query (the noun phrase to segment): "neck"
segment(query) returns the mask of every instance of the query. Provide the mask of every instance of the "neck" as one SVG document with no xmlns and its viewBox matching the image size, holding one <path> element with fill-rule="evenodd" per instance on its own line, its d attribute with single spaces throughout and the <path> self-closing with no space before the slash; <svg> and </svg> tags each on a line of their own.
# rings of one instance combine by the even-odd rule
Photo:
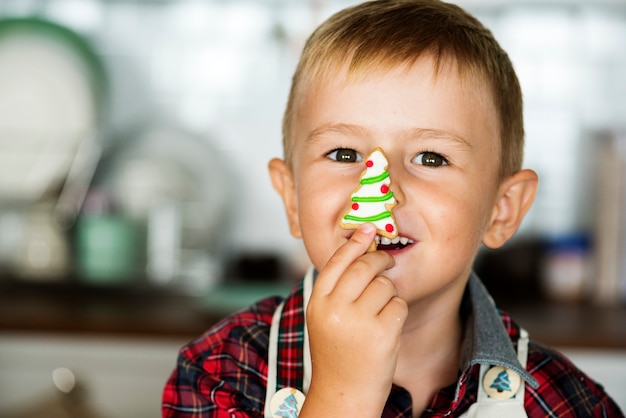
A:
<svg viewBox="0 0 626 418">
<path fill-rule="evenodd" d="M 463 335 L 461 318 L 459 314 L 459 309 L 464 288 L 445 297 L 418 303 L 410 307 L 409 315 L 401 337 L 401 344 L 394 379 L 394 383 L 405 388 L 411 393 L 413 402 L 414 416 L 420 416 L 422 412 L 430 403 L 434 395 L 441 389 L 455 383 L 458 377 L 460 349 Z"/>
</svg>

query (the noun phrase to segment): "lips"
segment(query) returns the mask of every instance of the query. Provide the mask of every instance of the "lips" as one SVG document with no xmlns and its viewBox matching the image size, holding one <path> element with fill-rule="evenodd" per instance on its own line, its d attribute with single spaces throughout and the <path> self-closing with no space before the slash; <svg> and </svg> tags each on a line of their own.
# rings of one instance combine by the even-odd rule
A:
<svg viewBox="0 0 626 418">
<path fill-rule="evenodd" d="M 400 236 L 390 239 L 389 238 L 377 235 L 375 239 L 378 250 L 393 250 L 402 249 L 415 242 L 411 239 L 406 237 Z"/>
</svg>

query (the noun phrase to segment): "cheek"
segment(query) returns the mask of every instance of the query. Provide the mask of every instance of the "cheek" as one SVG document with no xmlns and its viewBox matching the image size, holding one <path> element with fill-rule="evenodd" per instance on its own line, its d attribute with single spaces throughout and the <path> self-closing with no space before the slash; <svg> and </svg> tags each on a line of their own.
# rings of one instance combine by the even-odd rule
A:
<svg viewBox="0 0 626 418">
<path fill-rule="evenodd" d="M 338 224 L 339 219 L 348 208 L 351 194 L 358 183 L 358 176 L 354 181 L 344 176 L 334 176 L 327 173 L 313 173 L 302 177 L 299 183 L 297 191 L 300 214 L 306 218 L 309 222 L 316 224 L 330 222 Z"/>
<path fill-rule="evenodd" d="M 437 222 L 443 232 L 445 230 L 445 236 L 443 240 L 446 245 L 454 245 L 459 251 L 468 252 L 473 252 L 481 243 L 487 219 L 486 214 L 486 206 L 483 201 L 475 198 L 476 193 L 459 192 L 453 195 L 449 195 L 447 199 L 439 205 L 440 209 L 437 214 Z"/>
<path fill-rule="evenodd" d="M 298 208 L 298 215 L 300 220 L 303 242 L 312 261 L 317 268 L 323 267 L 336 250 L 345 240 L 345 232 L 339 225 L 340 218 L 348 208 L 351 193 L 353 189 L 352 181 L 320 175 L 302 177 L 297 190 Z"/>
</svg>

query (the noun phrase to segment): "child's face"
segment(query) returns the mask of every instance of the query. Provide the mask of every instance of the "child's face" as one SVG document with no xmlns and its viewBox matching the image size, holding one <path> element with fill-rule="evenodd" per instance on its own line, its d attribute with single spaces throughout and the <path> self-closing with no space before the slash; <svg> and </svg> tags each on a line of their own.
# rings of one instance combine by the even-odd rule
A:
<svg viewBox="0 0 626 418">
<path fill-rule="evenodd" d="M 358 185 L 360 175 L 365 167 L 362 161 L 375 147 L 382 147 L 388 157 L 391 188 L 398 203 L 393 210 L 401 236 L 411 239 L 414 243 L 402 249 L 389 251 L 395 259 L 395 266 L 383 274 L 394 281 L 401 297 L 410 302 L 432 295 L 455 283 L 463 287 L 471 270 L 473 259 L 493 215 L 498 190 L 499 146 L 496 111 L 486 85 L 460 78 L 455 69 L 444 68 L 435 76 L 431 59 L 423 58 L 408 68 L 398 68 L 386 73 L 378 73 L 343 84 L 344 74 L 340 74 L 328 84 L 315 86 L 302 97 L 294 125 L 293 188 L 292 205 L 296 210 L 290 215 L 293 235 L 302 236 L 309 255 L 317 269 L 322 269 L 339 246 L 346 242 L 353 232 L 341 229 L 338 221 L 348 208 L 351 193 Z M 340 162 L 337 157 L 355 158 L 357 162 Z"/>
</svg>

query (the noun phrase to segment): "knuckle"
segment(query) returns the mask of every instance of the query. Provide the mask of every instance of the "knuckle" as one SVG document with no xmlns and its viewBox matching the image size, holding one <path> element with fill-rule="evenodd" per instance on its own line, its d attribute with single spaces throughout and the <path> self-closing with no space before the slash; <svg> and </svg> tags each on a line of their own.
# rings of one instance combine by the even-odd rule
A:
<svg viewBox="0 0 626 418">
<path fill-rule="evenodd" d="M 403 299 L 397 296 L 395 296 L 390 302 L 392 303 L 396 310 L 396 314 L 403 320 L 408 316 L 408 306 L 407 302 Z"/>
<path fill-rule="evenodd" d="M 342 266 L 344 262 L 340 250 L 335 253 L 330 257 L 326 263 L 326 269 L 329 270 L 333 270 L 334 268 Z"/>
<path fill-rule="evenodd" d="M 354 261 L 350 268 L 357 274 L 363 274 L 369 271 L 371 271 L 372 268 L 370 260 L 368 257 L 360 257 Z"/>
<path fill-rule="evenodd" d="M 397 295 L 397 290 L 395 286 L 392 281 L 388 278 L 384 276 L 376 276 L 372 282 L 374 284 L 386 292 L 389 292 L 393 294 L 393 295 Z"/>
</svg>

